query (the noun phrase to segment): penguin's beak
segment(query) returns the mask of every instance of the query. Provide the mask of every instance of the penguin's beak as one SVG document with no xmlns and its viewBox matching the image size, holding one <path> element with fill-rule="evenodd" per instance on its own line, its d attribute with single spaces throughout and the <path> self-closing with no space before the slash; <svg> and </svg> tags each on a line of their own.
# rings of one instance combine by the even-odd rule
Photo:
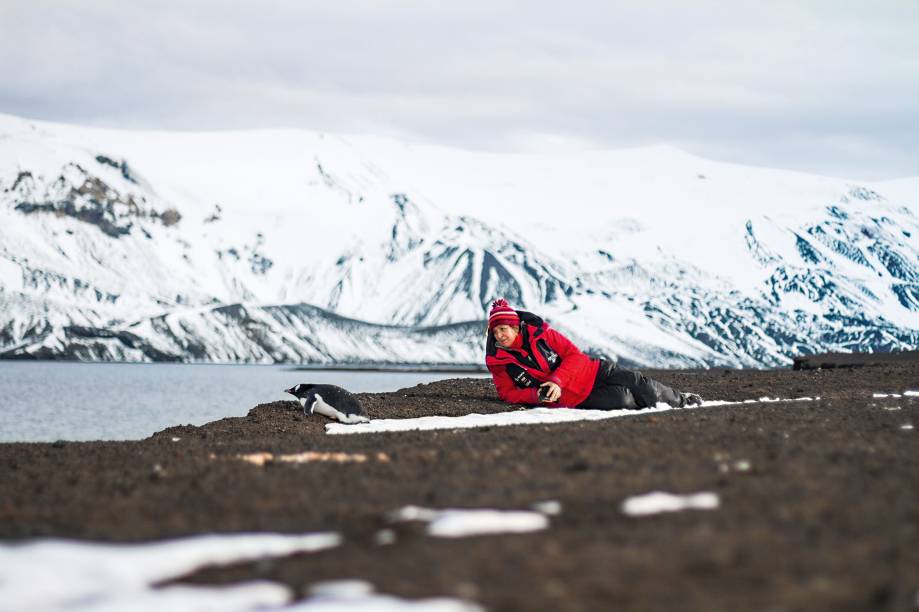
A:
<svg viewBox="0 0 919 612">
<path fill-rule="evenodd" d="M 287 389 L 285 389 L 284 392 L 291 394 L 293 394 L 293 387 Z"/>
</svg>

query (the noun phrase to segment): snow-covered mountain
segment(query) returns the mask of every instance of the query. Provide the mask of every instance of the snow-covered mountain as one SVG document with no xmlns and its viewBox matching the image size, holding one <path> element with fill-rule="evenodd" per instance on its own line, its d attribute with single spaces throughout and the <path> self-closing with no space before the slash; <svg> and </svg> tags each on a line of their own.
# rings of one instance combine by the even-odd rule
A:
<svg viewBox="0 0 919 612">
<path fill-rule="evenodd" d="M 361 136 L 332 136 L 298 130 L 198 133 L 111 131 L 0 117 L 0 357 L 245 362 L 360 362 L 479 363 L 482 359 L 485 315 L 492 298 L 505 296 L 516 306 L 542 314 L 580 344 L 634 366 L 779 366 L 800 353 L 829 351 L 916 349 L 919 337 L 919 178 L 875 184 L 708 161 L 669 147 L 553 155 L 486 154 Z"/>
</svg>

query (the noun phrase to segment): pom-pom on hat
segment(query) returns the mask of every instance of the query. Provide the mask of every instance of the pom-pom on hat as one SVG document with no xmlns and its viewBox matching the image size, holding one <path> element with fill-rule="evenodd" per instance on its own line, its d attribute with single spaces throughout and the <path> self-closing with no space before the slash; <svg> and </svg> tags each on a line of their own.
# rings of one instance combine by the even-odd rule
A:
<svg viewBox="0 0 919 612">
<path fill-rule="evenodd" d="M 504 299 L 497 299 L 492 303 L 492 307 L 489 316 L 488 326 L 489 330 L 493 330 L 497 325 L 505 325 L 518 326 L 520 323 L 520 319 L 515 310 L 509 306 L 508 302 Z"/>
</svg>

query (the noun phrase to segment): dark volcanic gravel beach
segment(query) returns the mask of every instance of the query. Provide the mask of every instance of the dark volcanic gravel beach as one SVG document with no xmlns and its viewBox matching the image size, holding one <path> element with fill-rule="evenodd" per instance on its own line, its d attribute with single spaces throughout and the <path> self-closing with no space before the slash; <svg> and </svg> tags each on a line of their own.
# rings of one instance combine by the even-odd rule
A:
<svg viewBox="0 0 919 612">
<path fill-rule="evenodd" d="M 247 417 L 225 419 L 199 427 L 174 427 L 138 442 L 0 444 L 0 534 L 6 541 L 48 536 L 111 541 L 138 541 L 212 532 L 340 532 L 344 545 L 322 552 L 200 571 L 183 580 L 196 583 L 221 583 L 261 578 L 284 582 L 301 595 L 312 582 L 355 577 L 372 582 L 380 592 L 409 597 L 460 596 L 494 610 L 914 610 L 919 596 L 919 431 L 902 426 L 919 424 L 919 397 L 873 398 L 872 394 L 919 389 L 919 363 L 795 371 L 647 371 L 664 382 L 715 399 L 821 396 L 819 401 L 700 408 L 577 423 L 401 433 L 331 436 L 324 434 L 325 418 L 304 416 L 296 402 L 277 402 L 254 407 Z M 444 539 L 427 536 L 421 523 L 389 523 L 388 514 L 404 506 L 523 509 L 543 500 L 560 501 L 561 511 L 542 532 Z M 515 409 L 499 402 L 488 379 L 455 379 L 389 393 L 359 395 L 373 419 L 497 412 Z M 624 515 L 619 507 L 624 498 L 657 490 L 675 493 L 716 492 L 721 507 L 636 518 Z M 249 464 L 236 457 L 249 452 L 298 453 L 305 451 L 364 454 L 367 461 Z M 374 537 L 383 527 L 395 530 L 395 543 L 380 546 Z"/>
</svg>

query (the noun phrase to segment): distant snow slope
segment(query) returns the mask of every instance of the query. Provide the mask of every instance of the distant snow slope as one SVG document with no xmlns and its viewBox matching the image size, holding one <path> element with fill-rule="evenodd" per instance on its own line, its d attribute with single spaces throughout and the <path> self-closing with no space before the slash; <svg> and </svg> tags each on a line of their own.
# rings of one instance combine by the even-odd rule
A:
<svg viewBox="0 0 919 612">
<path fill-rule="evenodd" d="M 583 346 L 631 365 L 760 367 L 789 363 L 792 355 L 821 351 L 884 350 L 919 347 L 919 178 L 875 184 L 713 162 L 667 147 L 551 155 L 484 154 L 362 136 L 331 136 L 299 130 L 187 133 L 101 130 L 0 117 L 0 357 L 247 362 L 411 362 L 466 363 L 482 361 L 483 323 L 491 299 L 504 295 L 516 306 L 542 314 Z"/>
</svg>

